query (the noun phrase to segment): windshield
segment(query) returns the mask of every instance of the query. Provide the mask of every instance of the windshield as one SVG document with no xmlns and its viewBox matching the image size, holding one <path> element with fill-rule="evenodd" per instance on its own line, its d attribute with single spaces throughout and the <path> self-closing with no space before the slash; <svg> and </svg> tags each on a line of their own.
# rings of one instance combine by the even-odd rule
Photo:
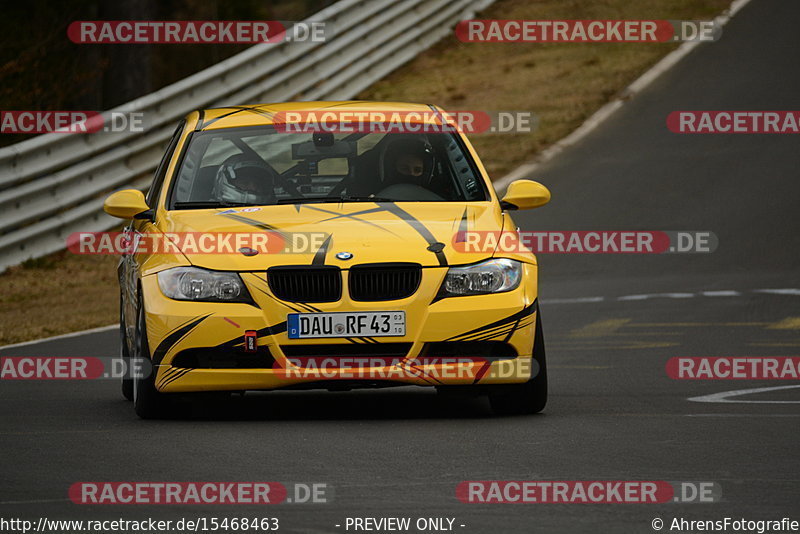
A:
<svg viewBox="0 0 800 534">
<path fill-rule="evenodd" d="M 459 138 L 451 133 L 420 134 L 404 133 L 282 133 L 269 126 L 212 130 L 193 133 L 170 194 L 169 209 L 192 209 L 234 206 L 326 202 L 393 201 L 484 201 L 489 198 L 485 185 Z"/>
</svg>

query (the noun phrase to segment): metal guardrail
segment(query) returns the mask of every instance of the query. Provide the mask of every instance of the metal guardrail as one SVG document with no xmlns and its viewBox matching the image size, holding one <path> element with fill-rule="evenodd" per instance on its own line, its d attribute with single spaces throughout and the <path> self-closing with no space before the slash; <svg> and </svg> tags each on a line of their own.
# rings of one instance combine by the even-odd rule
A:
<svg viewBox="0 0 800 534">
<path fill-rule="evenodd" d="M 192 110 L 219 106 L 299 100 L 343 100 L 351 98 L 448 34 L 455 23 L 490 5 L 495 0 L 343 0 L 311 16 L 303 22 L 325 21 L 327 42 L 287 42 L 259 44 L 169 86 L 103 114 L 142 112 L 147 119 L 146 132 L 99 132 L 91 134 L 45 134 L 0 150 L 0 270 L 65 248 L 67 235 L 76 231 L 103 231 L 120 223 L 102 212 L 102 202 L 107 194 L 124 186 L 146 189 L 176 123 Z"/>
</svg>

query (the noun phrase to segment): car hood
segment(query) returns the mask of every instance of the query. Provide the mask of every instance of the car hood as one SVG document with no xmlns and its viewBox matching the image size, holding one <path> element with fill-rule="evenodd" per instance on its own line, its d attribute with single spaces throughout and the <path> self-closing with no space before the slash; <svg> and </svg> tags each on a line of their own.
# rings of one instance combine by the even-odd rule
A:
<svg viewBox="0 0 800 534">
<path fill-rule="evenodd" d="M 471 252 L 459 251 L 453 245 L 456 234 L 461 231 L 500 232 L 504 226 L 501 211 L 489 202 L 427 202 L 363 203 L 284 205 L 234 209 L 170 211 L 161 229 L 168 233 L 211 233 L 215 235 L 230 233 L 257 234 L 267 232 L 280 241 L 271 241 L 280 245 L 295 242 L 296 249 L 288 254 L 282 245 L 281 250 L 247 256 L 239 252 L 220 254 L 199 253 L 184 245 L 179 248 L 193 265 L 216 270 L 254 271 L 281 265 L 334 265 L 344 268 L 362 263 L 415 262 L 427 267 L 473 263 L 492 256 L 493 251 Z M 339 253 L 350 253 L 353 257 L 346 261 L 335 257 Z M 308 238 L 308 244 L 304 246 L 303 237 Z"/>
</svg>

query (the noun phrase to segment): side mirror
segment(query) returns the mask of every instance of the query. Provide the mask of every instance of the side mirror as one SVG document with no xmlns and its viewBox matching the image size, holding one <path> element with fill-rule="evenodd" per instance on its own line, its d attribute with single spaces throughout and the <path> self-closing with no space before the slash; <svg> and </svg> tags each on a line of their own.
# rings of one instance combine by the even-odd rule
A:
<svg viewBox="0 0 800 534">
<path fill-rule="evenodd" d="M 509 185 L 506 193 L 501 202 L 501 207 L 506 210 L 527 209 L 531 209 L 540 207 L 546 204 L 550 201 L 551 195 L 550 191 L 543 185 L 537 182 L 529 180 L 516 180 Z"/>
<path fill-rule="evenodd" d="M 133 189 L 126 189 L 114 193 L 107 197 L 104 203 L 103 208 L 106 213 L 115 217 L 123 219 L 141 218 L 136 215 L 146 215 L 146 212 L 152 212 L 146 203 L 144 195 L 141 191 Z"/>
</svg>

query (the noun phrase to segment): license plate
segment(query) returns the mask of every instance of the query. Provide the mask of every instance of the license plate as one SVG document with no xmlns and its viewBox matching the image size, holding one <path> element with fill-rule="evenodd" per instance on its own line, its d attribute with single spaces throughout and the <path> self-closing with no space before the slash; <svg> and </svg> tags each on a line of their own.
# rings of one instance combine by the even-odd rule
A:
<svg viewBox="0 0 800 534">
<path fill-rule="evenodd" d="M 320 313 L 305 313 L 287 314 L 287 324 L 288 338 L 293 339 L 313 338 L 378 337 L 405 336 L 405 311 L 388 311 L 386 312 L 342 312 Z"/>
</svg>

